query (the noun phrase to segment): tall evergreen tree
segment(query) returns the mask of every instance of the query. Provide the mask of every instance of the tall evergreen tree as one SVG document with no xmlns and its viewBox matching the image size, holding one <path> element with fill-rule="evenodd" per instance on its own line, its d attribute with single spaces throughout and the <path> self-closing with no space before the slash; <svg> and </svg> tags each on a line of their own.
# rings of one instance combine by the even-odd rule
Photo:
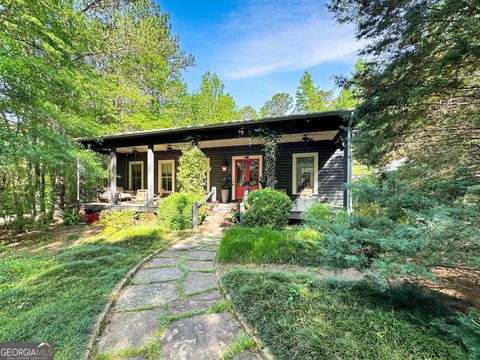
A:
<svg viewBox="0 0 480 360">
<path fill-rule="evenodd" d="M 357 138 L 357 155 L 370 164 L 377 164 L 387 162 L 394 157 L 402 156 L 429 169 L 426 175 L 431 177 L 444 176 L 462 177 L 480 174 L 480 93 L 479 78 L 480 38 L 479 3 L 475 0 L 431 0 L 419 1 L 373 0 L 368 2 L 355 0 L 332 0 L 330 7 L 339 22 L 354 23 L 357 28 L 357 37 L 368 44 L 363 48 L 362 53 L 368 61 L 363 69 L 357 72 L 352 81 L 361 89 L 363 101 L 357 112 L 359 134 Z"/>
<path fill-rule="evenodd" d="M 332 99 L 333 95 L 331 91 L 326 91 L 319 88 L 314 85 L 313 80 L 310 74 L 306 70 L 301 79 L 298 87 L 296 92 L 296 96 L 295 113 L 308 113 L 322 111 L 326 110 L 331 109 L 332 105 Z"/>
</svg>

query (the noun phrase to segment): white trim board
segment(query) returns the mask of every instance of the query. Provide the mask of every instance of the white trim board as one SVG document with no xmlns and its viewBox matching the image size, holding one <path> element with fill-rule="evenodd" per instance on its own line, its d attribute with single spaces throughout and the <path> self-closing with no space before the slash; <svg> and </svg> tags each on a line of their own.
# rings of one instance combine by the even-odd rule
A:
<svg viewBox="0 0 480 360">
<path fill-rule="evenodd" d="M 170 194 L 175 192 L 176 168 L 175 167 L 175 161 L 176 160 L 173 159 L 169 160 L 158 160 L 157 164 L 158 166 L 158 183 L 157 192 L 160 193 L 162 188 L 161 186 L 162 182 L 161 183 L 162 178 L 161 169 L 161 165 L 165 163 L 169 163 L 172 164 L 172 191 L 166 191 L 163 193 Z"/>
<path fill-rule="evenodd" d="M 232 201 L 236 200 L 235 197 L 236 178 L 235 173 L 235 160 L 247 159 L 252 158 L 259 158 L 259 175 L 260 179 L 262 178 L 263 174 L 263 155 L 246 155 L 242 156 L 232 156 L 231 171 L 232 188 L 231 189 L 231 197 Z M 260 183 L 258 188 L 262 188 L 261 183 Z"/>
<path fill-rule="evenodd" d="M 314 161 L 314 175 L 313 194 L 318 196 L 318 152 L 311 152 L 307 153 L 293 153 L 292 156 L 292 195 L 298 195 L 300 194 L 296 191 L 297 187 L 296 178 L 297 158 L 308 157 L 313 157 Z"/>
<path fill-rule="evenodd" d="M 207 181 L 207 192 L 208 194 L 211 190 L 210 177 L 211 170 L 210 159 L 211 158 L 207 157 L 207 175 L 206 173 Z"/>
<path fill-rule="evenodd" d="M 141 185 L 140 189 L 144 189 L 144 161 L 129 161 L 128 163 L 129 173 L 129 177 L 128 181 L 129 189 L 132 189 L 133 182 L 132 179 L 132 165 L 136 165 L 140 164 L 141 166 Z"/>
</svg>

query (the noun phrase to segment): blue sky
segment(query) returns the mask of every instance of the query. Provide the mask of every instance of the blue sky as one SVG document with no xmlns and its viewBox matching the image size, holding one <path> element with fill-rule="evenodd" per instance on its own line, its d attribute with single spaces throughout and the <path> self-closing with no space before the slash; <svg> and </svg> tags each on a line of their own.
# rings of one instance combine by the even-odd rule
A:
<svg viewBox="0 0 480 360">
<path fill-rule="evenodd" d="M 190 90 L 198 88 L 202 74 L 206 71 L 216 72 L 224 82 L 226 90 L 233 96 L 240 107 L 250 105 L 258 109 L 276 92 L 285 92 L 294 94 L 300 78 L 306 69 L 311 73 L 315 83 L 326 89 L 331 89 L 335 86 L 333 76 L 351 73 L 357 58 L 358 42 L 354 39 L 353 28 L 349 26 L 336 24 L 323 1 L 307 0 L 243 0 L 203 1 L 157 0 L 164 11 L 170 13 L 173 33 L 179 35 L 182 50 L 195 56 L 196 66 L 185 71 L 184 76 Z"/>
</svg>

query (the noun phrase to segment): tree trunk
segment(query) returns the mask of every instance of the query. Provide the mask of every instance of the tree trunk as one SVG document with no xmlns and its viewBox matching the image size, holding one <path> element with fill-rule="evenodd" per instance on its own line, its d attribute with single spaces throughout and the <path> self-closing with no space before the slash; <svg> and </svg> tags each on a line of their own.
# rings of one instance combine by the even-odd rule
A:
<svg viewBox="0 0 480 360">
<path fill-rule="evenodd" d="M 36 221 L 37 215 L 38 194 L 38 186 L 40 174 L 40 170 L 39 165 L 37 162 L 33 167 L 34 176 L 33 177 L 33 185 L 32 194 L 33 192 L 32 201 L 33 201 L 32 206 L 32 220 Z"/>
<path fill-rule="evenodd" d="M 57 176 L 56 183 L 56 188 L 57 196 L 56 207 L 59 211 L 63 212 L 65 209 L 65 197 L 66 193 L 65 180 L 65 172 L 61 171 L 60 175 Z"/>
<path fill-rule="evenodd" d="M 54 170 L 52 167 L 49 172 L 50 178 L 50 196 L 48 209 L 47 216 L 48 221 L 52 221 L 54 217 L 57 200 L 56 181 L 56 175 L 54 174 Z"/>
<path fill-rule="evenodd" d="M 39 210 L 40 220 L 43 221 L 45 220 L 45 207 L 46 209 L 45 202 L 45 166 L 43 163 L 40 167 L 39 190 Z"/>
</svg>

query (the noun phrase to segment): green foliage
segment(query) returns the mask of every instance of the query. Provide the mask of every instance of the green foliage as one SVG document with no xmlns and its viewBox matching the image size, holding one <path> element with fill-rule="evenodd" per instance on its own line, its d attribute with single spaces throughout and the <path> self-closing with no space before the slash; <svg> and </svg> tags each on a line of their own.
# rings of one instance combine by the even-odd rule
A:
<svg viewBox="0 0 480 360">
<path fill-rule="evenodd" d="M 294 103 L 293 97 L 287 93 L 278 93 L 273 95 L 271 99 L 267 101 L 260 111 L 262 117 L 268 117 L 283 116 L 288 114 L 292 108 Z"/>
<path fill-rule="evenodd" d="M 108 232 L 117 231 L 125 227 L 138 223 L 138 221 L 146 219 L 146 213 L 140 213 L 132 209 L 125 209 L 123 210 L 106 210 L 101 212 L 99 219 L 95 224 L 104 228 L 104 232 Z"/>
<path fill-rule="evenodd" d="M 24 1 L 7 0 L 2 2 L 0 41 L 0 76 L 2 83 L 0 90 L 0 171 L 2 175 L 0 182 L 0 216 L 16 214 L 19 219 L 28 214 L 38 222 L 52 221 L 54 212 L 76 206 L 76 175 L 77 159 L 81 160 L 87 195 L 95 195 L 95 189 L 105 176 L 101 166 L 101 157 L 81 148 L 74 138 L 85 136 L 94 136 L 109 132 L 140 129 L 170 125 L 172 120 L 165 121 L 181 104 L 182 86 L 180 70 L 191 64 L 193 59 L 180 51 L 178 38 L 171 34 L 168 15 L 163 13 L 154 1 L 113 1 L 73 2 L 52 0 Z"/>
<path fill-rule="evenodd" d="M 327 91 L 323 90 L 318 87 L 315 87 L 311 76 L 306 70 L 301 79 L 298 87 L 296 92 L 296 96 L 295 113 L 306 113 L 317 112 L 332 109 L 332 101 L 333 95 L 331 91 Z"/>
<path fill-rule="evenodd" d="M 333 217 L 333 210 L 328 204 L 318 203 L 310 206 L 304 214 L 303 224 L 307 227 L 313 229 L 323 230 L 327 229 Z"/>
<path fill-rule="evenodd" d="M 441 303 L 430 297 L 422 294 L 418 289 L 406 287 L 397 287 L 384 292 L 366 282 L 356 282 L 327 281 L 304 275 L 294 275 L 283 272 L 253 271 L 239 269 L 228 273 L 222 277 L 222 282 L 229 294 L 234 306 L 238 309 L 264 342 L 278 359 L 320 359 L 324 358 L 359 359 L 441 359 L 448 360 L 468 358 L 460 343 L 436 325 L 439 321 L 450 319 L 452 328 L 459 329 L 459 321 L 452 319 L 453 315 Z M 474 359 L 474 352 L 469 356 Z"/>
<path fill-rule="evenodd" d="M 266 263 L 293 264 L 305 266 L 319 266 L 319 255 L 320 246 L 319 242 L 320 234 L 313 230 L 301 228 L 278 231 L 264 228 L 255 228 L 233 227 L 226 232 L 222 239 L 218 253 L 220 261 L 226 263 Z"/>
<path fill-rule="evenodd" d="M 207 158 L 203 152 L 196 146 L 189 145 L 182 149 L 182 154 L 179 160 L 179 166 L 177 174 L 177 177 L 181 191 L 190 194 L 202 197 L 206 194 L 207 179 L 208 165 Z"/>
<path fill-rule="evenodd" d="M 55 343 L 55 358 L 69 360 L 81 359 L 93 324 L 104 307 L 109 295 L 115 286 L 133 266 L 146 256 L 165 244 L 165 239 L 161 231 L 154 224 L 130 226 L 116 232 L 114 238 L 104 235 L 77 241 L 73 244 L 63 243 L 59 244 L 59 236 L 47 235 L 46 242 L 30 246 L 16 247 L 14 251 L 3 252 L 0 265 L 0 339 L 12 341 L 29 341 L 45 339 Z M 77 227 L 74 235 L 82 230 Z"/>
<path fill-rule="evenodd" d="M 444 182 L 436 183 L 423 183 L 421 187 L 415 187 L 400 174 L 392 173 L 387 175 L 381 180 L 377 179 L 372 181 L 363 179 L 354 186 L 355 210 L 352 216 L 340 213 L 336 216 L 324 238 L 325 252 L 321 255 L 327 264 L 336 267 L 354 267 L 358 269 L 370 269 L 379 281 L 384 282 L 386 278 L 423 277 L 433 278 L 432 267 L 443 265 L 452 266 L 463 266 L 476 268 L 480 267 L 480 204 L 464 204 L 463 199 L 469 192 L 469 188 L 476 183 L 463 181 L 463 185 L 456 181 L 453 187 Z"/>
<path fill-rule="evenodd" d="M 406 1 L 400 4 L 395 0 L 375 0 L 362 2 L 357 0 L 332 0 L 329 7 L 339 22 L 355 24 L 357 38 L 366 42 L 361 52 L 367 59 L 350 80 L 341 81 L 346 87 L 353 86 L 360 90 L 362 103 L 357 108 L 356 117 L 358 133 L 356 140 L 357 155 L 370 165 L 379 165 L 401 156 L 427 168 L 426 178 L 452 177 L 457 180 L 466 174 L 472 175 L 479 173 L 478 150 L 480 143 L 480 98 L 478 94 L 478 60 L 480 45 L 480 26 L 477 1 L 440 0 Z"/>
<path fill-rule="evenodd" d="M 220 79 L 217 74 L 211 74 L 210 72 L 206 72 L 202 77 L 202 83 L 199 89 L 191 95 L 191 108 L 192 116 L 187 125 L 196 124 L 202 124 L 228 121 L 238 118 L 238 114 L 237 107 L 233 98 L 230 94 L 226 93 L 224 89 L 224 84 Z"/>
<path fill-rule="evenodd" d="M 237 337 L 233 345 L 230 346 L 222 357 L 222 360 L 231 360 L 235 358 L 235 355 L 240 354 L 245 351 L 254 347 L 255 343 L 253 339 L 247 334 L 243 332 L 241 332 Z"/>
<path fill-rule="evenodd" d="M 201 198 L 192 194 L 180 193 L 175 193 L 168 196 L 160 205 L 157 217 L 161 226 L 167 229 L 177 230 L 192 229 L 192 206 L 194 202 L 199 200 Z M 199 215 L 203 212 L 199 209 Z"/>
<path fill-rule="evenodd" d="M 245 106 L 239 110 L 239 119 L 252 119 L 257 118 L 259 117 L 257 112 L 253 107 L 249 106 Z"/>
<path fill-rule="evenodd" d="M 264 155 L 264 175 L 261 180 L 262 186 L 272 188 L 272 189 L 276 188 L 277 183 L 276 166 L 278 155 L 278 142 L 280 135 L 278 132 L 269 129 L 263 126 L 259 126 L 249 133 L 251 136 L 261 140 L 262 144 L 262 148 Z"/>
<path fill-rule="evenodd" d="M 81 223 L 83 220 L 81 216 L 76 212 L 72 209 L 73 210 L 68 210 L 63 213 L 63 224 L 67 226 L 75 225 Z"/>
<path fill-rule="evenodd" d="M 247 197 L 245 206 L 246 210 L 244 216 L 244 224 L 248 227 L 265 227 L 271 229 L 280 229 L 284 227 L 288 224 L 288 219 L 289 211 L 292 205 L 290 198 L 284 193 L 268 188 L 260 190 L 256 190 L 249 193 Z"/>
</svg>

